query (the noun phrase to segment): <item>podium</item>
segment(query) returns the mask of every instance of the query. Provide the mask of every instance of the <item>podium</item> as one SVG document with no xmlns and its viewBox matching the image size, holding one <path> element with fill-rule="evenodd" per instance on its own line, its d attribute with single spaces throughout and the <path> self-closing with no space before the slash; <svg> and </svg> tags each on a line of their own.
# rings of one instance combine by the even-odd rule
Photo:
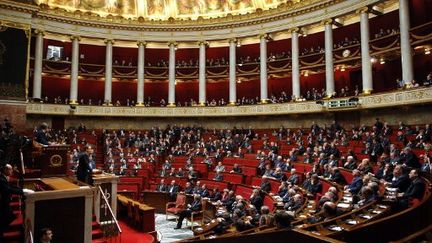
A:
<svg viewBox="0 0 432 243">
<path fill-rule="evenodd" d="M 41 172 L 41 177 L 64 176 L 66 176 L 68 168 L 68 164 L 67 153 L 70 147 L 69 145 L 57 145 L 53 146 L 46 146 L 42 147 L 41 153 L 38 159 Z"/>
<path fill-rule="evenodd" d="M 47 227 L 52 229 L 55 236 L 55 242 L 76 242 L 91 243 L 92 237 L 92 208 L 94 189 L 70 178 L 62 177 L 55 177 L 51 178 L 24 180 L 25 188 L 33 189 L 38 191 L 25 197 L 25 221 L 24 219 L 25 228 L 32 231 L 36 240 L 40 238 L 40 230 Z M 25 242 L 29 242 L 30 238 L 29 234 L 25 234 Z"/>
<path fill-rule="evenodd" d="M 98 187 L 101 187 L 103 193 L 107 199 L 113 212 L 115 217 L 117 212 L 117 185 L 120 177 L 110 174 L 102 173 L 104 174 L 93 174 L 93 184 L 96 189 L 94 199 L 94 210 L 97 222 L 101 224 L 105 223 L 109 223 L 112 219 L 110 215 L 106 204 L 104 200 Z"/>
</svg>

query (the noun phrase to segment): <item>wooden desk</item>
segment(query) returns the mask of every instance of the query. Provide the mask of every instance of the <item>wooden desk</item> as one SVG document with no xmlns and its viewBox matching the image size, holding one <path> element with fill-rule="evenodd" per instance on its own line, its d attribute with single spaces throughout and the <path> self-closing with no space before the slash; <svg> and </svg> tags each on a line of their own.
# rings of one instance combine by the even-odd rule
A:
<svg viewBox="0 0 432 243">
<path fill-rule="evenodd" d="M 154 232 L 155 230 L 155 208 L 149 206 L 119 194 L 117 198 L 121 205 L 127 207 L 128 203 L 132 203 L 133 206 L 138 205 L 142 216 L 143 220 L 142 228 L 143 232 Z"/>
<path fill-rule="evenodd" d="M 144 191 L 142 194 L 142 200 L 145 204 L 155 208 L 156 212 L 159 213 L 165 213 L 166 204 L 170 201 L 169 193 L 152 191 Z"/>
<path fill-rule="evenodd" d="M 55 177 L 51 178 L 45 178 L 41 181 L 50 187 L 55 190 L 64 190 L 77 189 L 81 188 L 79 186 L 63 178 L 58 178 Z"/>
</svg>

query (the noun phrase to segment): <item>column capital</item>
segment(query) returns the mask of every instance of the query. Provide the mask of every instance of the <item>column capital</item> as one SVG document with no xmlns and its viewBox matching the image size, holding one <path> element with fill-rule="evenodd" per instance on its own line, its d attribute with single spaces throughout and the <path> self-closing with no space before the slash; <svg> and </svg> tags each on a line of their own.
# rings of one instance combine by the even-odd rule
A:
<svg viewBox="0 0 432 243">
<path fill-rule="evenodd" d="M 356 11 L 357 14 L 368 13 L 369 13 L 370 10 L 369 9 L 366 5 L 365 7 L 363 7 L 357 10 Z"/>
<path fill-rule="evenodd" d="M 142 46 L 146 47 L 147 43 L 146 41 L 138 41 L 137 44 L 137 46 Z"/>
<path fill-rule="evenodd" d="M 168 44 L 168 46 L 174 45 L 174 47 L 177 47 L 178 45 L 179 44 L 175 41 L 169 41 Z"/>
<path fill-rule="evenodd" d="M 203 41 L 198 41 L 198 45 L 200 45 L 198 46 L 205 45 L 207 48 L 209 44 L 210 43 L 205 40 L 201 40 Z"/>
<path fill-rule="evenodd" d="M 104 43 L 106 44 L 110 43 L 113 44 L 116 42 L 112 39 L 104 39 Z"/>
<path fill-rule="evenodd" d="M 300 28 L 296 27 L 292 28 L 288 30 L 290 33 L 299 33 L 300 32 Z"/>
<path fill-rule="evenodd" d="M 76 35 L 72 35 L 71 37 L 70 35 L 70 40 L 73 40 L 71 41 L 76 40 L 81 41 L 81 37 Z"/>
<path fill-rule="evenodd" d="M 259 39 L 269 39 L 270 37 L 270 35 L 266 33 L 263 33 L 258 35 Z"/>
<path fill-rule="evenodd" d="M 35 29 L 34 32 L 36 35 L 40 35 L 39 34 L 43 36 L 45 35 L 45 31 L 41 29 Z"/>
<path fill-rule="evenodd" d="M 326 19 L 322 21 L 321 22 L 322 25 L 328 25 L 328 24 L 332 25 L 334 22 L 334 20 L 330 18 L 331 19 Z"/>
<path fill-rule="evenodd" d="M 231 38 L 227 40 L 229 41 L 227 42 L 232 43 L 237 43 L 240 41 L 236 38 Z"/>
</svg>

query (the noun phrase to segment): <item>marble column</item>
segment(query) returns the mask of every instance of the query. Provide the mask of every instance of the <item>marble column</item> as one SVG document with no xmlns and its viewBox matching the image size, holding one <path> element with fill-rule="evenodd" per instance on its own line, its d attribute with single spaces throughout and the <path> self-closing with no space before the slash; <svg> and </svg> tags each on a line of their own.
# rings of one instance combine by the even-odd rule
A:
<svg viewBox="0 0 432 243">
<path fill-rule="evenodd" d="M 268 90 L 267 69 L 267 45 L 268 35 L 264 34 L 265 35 L 260 35 L 260 95 L 261 103 L 267 103 L 268 99 Z"/>
<path fill-rule="evenodd" d="M 229 105 L 235 105 L 237 99 L 236 96 L 236 50 L 237 40 L 235 39 L 230 39 L 229 42 Z"/>
<path fill-rule="evenodd" d="M 105 82 L 104 99 L 104 103 L 107 105 L 112 105 L 112 63 L 113 49 L 113 45 L 114 41 L 112 40 L 107 39 L 106 41 L 105 39 L 106 49 L 106 53 L 105 74 Z"/>
<path fill-rule="evenodd" d="M 399 0 L 399 13 L 400 35 L 401 58 L 402 68 L 402 78 L 405 84 L 410 83 L 414 79 L 413 68 L 412 53 L 410 41 L 410 28 L 409 5 L 409 0 Z"/>
<path fill-rule="evenodd" d="M 370 38 L 369 31 L 369 17 L 368 8 L 366 7 L 359 10 L 360 14 L 360 19 L 361 41 L 361 47 L 362 69 L 362 76 L 363 94 L 370 94 L 373 89 L 373 82 L 371 61 L 369 42 Z"/>
<path fill-rule="evenodd" d="M 137 99 L 136 106 L 144 106 L 144 76 L 145 56 L 145 49 L 146 43 L 141 41 L 137 43 L 138 47 L 138 54 L 137 75 Z"/>
<path fill-rule="evenodd" d="M 201 106 L 205 106 L 206 100 L 206 47 L 207 43 L 204 41 L 200 42 L 199 43 L 199 105 Z"/>
<path fill-rule="evenodd" d="M 299 28 L 295 28 L 291 30 L 291 40 L 292 44 L 291 49 L 292 59 L 292 92 L 296 99 L 300 99 L 300 76 L 299 55 Z"/>
<path fill-rule="evenodd" d="M 174 107 L 175 105 L 176 107 L 175 100 L 175 55 L 176 43 L 174 42 L 170 42 L 169 45 L 169 82 L 168 89 L 169 87 L 168 94 L 168 106 Z"/>
<path fill-rule="evenodd" d="M 329 20 L 324 21 L 325 29 L 325 54 L 326 76 L 326 93 L 328 97 L 330 97 L 335 93 L 334 74 L 333 53 L 333 40 L 332 25 L 333 21 L 331 19 Z"/>
<path fill-rule="evenodd" d="M 70 104 L 78 104 L 78 79 L 79 59 L 79 45 L 80 37 L 78 36 L 71 36 L 72 44 L 71 68 L 71 72 L 70 79 L 71 77 L 70 91 L 70 95 L 69 100 Z"/>
<path fill-rule="evenodd" d="M 41 30 L 35 30 L 36 37 L 35 54 L 34 70 L 33 79 L 33 99 L 41 99 L 42 91 L 42 72 L 43 50 L 43 40 L 44 32 Z"/>
</svg>

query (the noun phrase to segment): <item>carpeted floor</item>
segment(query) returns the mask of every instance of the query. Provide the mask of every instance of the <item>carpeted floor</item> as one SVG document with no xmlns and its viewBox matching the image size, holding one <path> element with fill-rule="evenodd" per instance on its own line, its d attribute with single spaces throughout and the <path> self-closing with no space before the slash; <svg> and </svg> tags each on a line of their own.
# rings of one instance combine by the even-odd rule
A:
<svg viewBox="0 0 432 243">
<path fill-rule="evenodd" d="M 174 230 L 174 226 L 175 228 L 177 223 L 175 217 L 173 216 L 169 216 L 167 221 L 166 216 L 163 214 L 157 214 L 155 215 L 156 219 L 156 231 L 158 231 L 161 235 L 161 242 L 164 243 L 172 242 L 183 239 L 192 237 L 193 233 L 187 225 L 186 227 L 186 220 L 184 220 L 182 228 L 177 230 Z M 189 225 L 190 226 L 190 222 Z"/>
<path fill-rule="evenodd" d="M 152 239 L 151 235 L 138 231 L 135 229 L 131 227 L 126 223 L 119 219 L 119 223 L 122 230 L 121 241 L 121 242 L 126 243 L 149 243 Z"/>
<path fill-rule="evenodd" d="M 162 243 L 174 242 L 179 240 L 192 237 L 193 233 L 190 228 L 190 222 L 186 227 L 186 220 L 184 220 L 182 228 L 177 230 L 173 230 L 177 223 L 175 216 L 169 216 L 167 221 L 165 214 L 156 214 L 155 217 L 156 231 L 157 231 Z M 138 231 L 132 227 L 122 220 L 119 220 L 119 222 L 123 232 L 121 237 L 123 243 L 149 243 L 149 235 L 145 233 Z"/>
</svg>

